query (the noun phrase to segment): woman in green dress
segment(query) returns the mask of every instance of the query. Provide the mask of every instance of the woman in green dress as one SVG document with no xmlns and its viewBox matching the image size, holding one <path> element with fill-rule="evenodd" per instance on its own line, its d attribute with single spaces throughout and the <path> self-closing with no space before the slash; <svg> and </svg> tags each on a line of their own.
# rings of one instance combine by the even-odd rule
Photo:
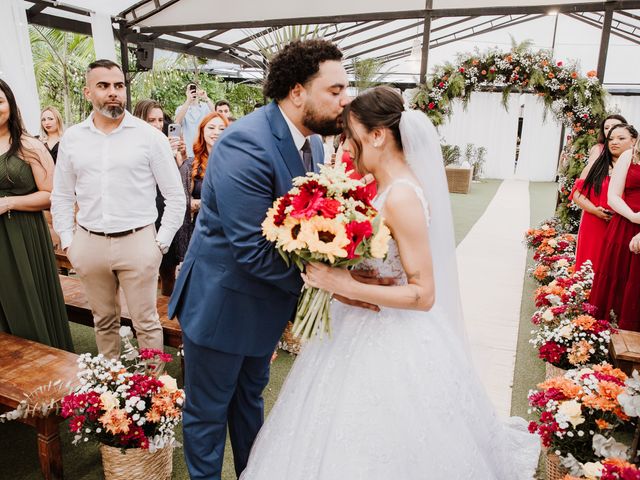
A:
<svg viewBox="0 0 640 480">
<path fill-rule="evenodd" d="M 71 351 L 73 346 L 49 230 L 42 211 L 50 206 L 50 193 L 52 188 L 54 163 L 51 156 L 43 144 L 26 133 L 13 93 L 6 83 L 0 79 L 0 331 Z"/>
</svg>

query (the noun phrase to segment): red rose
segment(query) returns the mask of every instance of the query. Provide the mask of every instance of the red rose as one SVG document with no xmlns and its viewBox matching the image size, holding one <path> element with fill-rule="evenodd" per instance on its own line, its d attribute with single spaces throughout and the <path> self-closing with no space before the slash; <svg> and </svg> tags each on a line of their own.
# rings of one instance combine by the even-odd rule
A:
<svg viewBox="0 0 640 480">
<path fill-rule="evenodd" d="M 494 67 L 491 67 L 489 70 L 490 73 L 495 73 L 495 71 L 496 71 Z"/>
<path fill-rule="evenodd" d="M 445 82 L 439 82 L 438 86 L 439 88 L 443 88 L 445 84 L 443 83 Z"/>
<path fill-rule="evenodd" d="M 558 67 L 562 67 L 563 66 L 563 62 L 562 61 L 558 61 L 557 64 Z"/>
<path fill-rule="evenodd" d="M 464 67 L 460 67 L 459 70 L 460 73 L 464 73 L 465 72 L 465 68 Z"/>
<path fill-rule="evenodd" d="M 353 221 L 346 225 L 346 233 L 351 243 L 346 247 L 348 260 L 357 257 L 355 251 L 360 244 L 364 239 L 369 237 L 374 233 L 370 221 L 365 221 L 361 222 Z"/>
<path fill-rule="evenodd" d="M 427 107 L 428 107 L 429 110 L 433 110 L 435 108 L 435 104 L 434 102 L 430 102 Z"/>
<path fill-rule="evenodd" d="M 339 211 L 341 204 L 338 200 L 333 199 L 329 198 L 322 199 L 319 209 L 317 213 L 323 217 L 332 219 L 335 218 Z"/>
<path fill-rule="evenodd" d="M 539 352 L 539 358 L 553 364 L 559 362 L 562 358 L 562 357 L 566 352 L 566 348 L 563 347 L 552 341 L 549 341 L 540 347 Z"/>
</svg>

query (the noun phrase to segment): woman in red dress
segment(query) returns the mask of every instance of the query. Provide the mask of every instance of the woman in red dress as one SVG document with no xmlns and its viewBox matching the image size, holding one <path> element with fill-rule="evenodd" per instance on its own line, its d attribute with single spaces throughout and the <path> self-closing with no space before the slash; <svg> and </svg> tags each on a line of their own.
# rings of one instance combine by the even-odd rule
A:
<svg viewBox="0 0 640 480">
<path fill-rule="evenodd" d="M 600 156 L 605 149 L 605 142 L 612 127 L 617 124 L 626 124 L 628 123 L 622 115 L 614 114 L 606 117 L 601 123 L 598 133 L 597 142 L 590 150 L 587 164 L 579 176 L 580 179 L 584 180 L 595 162 Z"/>
<path fill-rule="evenodd" d="M 621 154 L 611 174 L 608 197 L 609 204 L 615 213 L 607 229 L 601 253 L 599 271 L 595 278 L 589 301 L 598 308 L 598 318 L 616 319 L 620 328 L 625 330 L 640 331 L 640 257 L 632 252 L 630 246 L 633 238 L 640 233 L 640 154 L 638 143 L 636 142 L 634 148 Z M 632 126 L 623 127 L 637 140 L 638 133 Z"/>
<path fill-rule="evenodd" d="M 587 260 L 591 260 L 594 270 L 598 271 L 599 258 L 606 230 L 612 213 L 607 201 L 610 170 L 623 152 L 633 147 L 635 140 L 624 124 L 618 123 L 610 128 L 600 155 L 592 165 L 585 179 L 576 180 L 571 198 L 584 211 L 582 217 L 578 234 L 576 257 L 576 270 Z"/>
</svg>

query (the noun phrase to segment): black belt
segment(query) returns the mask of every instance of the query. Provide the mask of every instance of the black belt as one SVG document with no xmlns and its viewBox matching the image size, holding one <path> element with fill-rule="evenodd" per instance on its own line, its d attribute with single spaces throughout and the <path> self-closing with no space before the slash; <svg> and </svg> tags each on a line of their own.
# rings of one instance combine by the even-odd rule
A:
<svg viewBox="0 0 640 480">
<path fill-rule="evenodd" d="M 113 237 L 113 238 L 126 236 L 141 230 L 149 226 L 150 225 L 144 225 L 146 226 L 139 227 L 124 231 L 109 233 L 92 231 L 86 228 L 81 225 L 77 225 L 82 229 L 91 234 L 106 237 L 108 238 Z"/>
</svg>

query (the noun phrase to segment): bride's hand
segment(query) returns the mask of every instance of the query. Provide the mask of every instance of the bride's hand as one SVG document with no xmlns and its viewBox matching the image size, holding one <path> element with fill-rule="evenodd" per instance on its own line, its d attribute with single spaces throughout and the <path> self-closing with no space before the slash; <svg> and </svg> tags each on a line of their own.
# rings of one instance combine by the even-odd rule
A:
<svg viewBox="0 0 640 480">
<path fill-rule="evenodd" d="M 335 294 L 346 296 L 348 292 L 350 283 L 354 281 L 349 271 L 341 268 L 333 268 L 321 263 L 314 262 L 307 265 L 303 274 L 302 272 L 302 278 L 307 286 L 318 288 L 329 292 Z"/>
</svg>

